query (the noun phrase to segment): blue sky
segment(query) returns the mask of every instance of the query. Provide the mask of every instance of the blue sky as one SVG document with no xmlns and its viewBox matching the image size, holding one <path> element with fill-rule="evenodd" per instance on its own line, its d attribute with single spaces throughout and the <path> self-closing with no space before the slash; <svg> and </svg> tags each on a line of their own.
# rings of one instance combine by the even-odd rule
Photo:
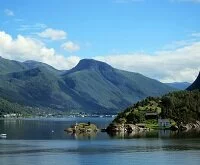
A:
<svg viewBox="0 0 200 165">
<path fill-rule="evenodd" d="M 45 62 L 59 69 L 68 69 L 74 66 L 80 59 L 87 58 L 92 58 L 107 62 L 117 68 L 132 71 L 139 72 L 145 75 L 159 80 L 164 82 L 181 81 L 193 81 L 200 70 L 200 61 L 197 60 L 200 49 L 199 45 L 200 35 L 200 25 L 199 21 L 200 11 L 200 0 L 100 0 L 36 0 L 32 1 L 22 0 L 1 0 L 0 5 L 0 28 L 2 39 L 5 45 L 0 47 L 0 55 L 6 58 L 18 60 L 22 61 L 31 59 Z M 10 36 L 12 40 L 5 44 L 6 41 Z M 35 49 L 35 54 L 31 49 Z M 49 55 L 44 55 L 46 51 Z"/>
</svg>

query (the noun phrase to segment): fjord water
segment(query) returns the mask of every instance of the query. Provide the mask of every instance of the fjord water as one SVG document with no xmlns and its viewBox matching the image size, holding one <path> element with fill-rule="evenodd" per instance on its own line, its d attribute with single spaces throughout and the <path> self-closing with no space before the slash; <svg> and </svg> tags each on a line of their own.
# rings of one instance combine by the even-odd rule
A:
<svg viewBox="0 0 200 165">
<path fill-rule="evenodd" d="M 193 136 L 192 134 L 175 134 L 168 131 L 164 132 L 154 132 L 151 134 L 137 135 L 129 136 L 123 139 L 124 135 L 114 136 L 110 136 L 105 133 L 98 133 L 97 135 L 83 136 L 66 134 L 63 130 L 76 122 L 85 122 L 89 121 L 96 124 L 99 128 L 104 128 L 113 118 L 66 118 L 62 119 L 20 119 L 0 120 L 0 133 L 7 133 L 7 139 L 0 139 L 0 165 L 24 165 L 29 164 L 40 165 L 67 164 L 71 165 L 88 164 L 95 164 L 99 165 L 106 164 L 118 164 L 153 165 L 157 164 L 164 165 L 174 165 L 172 164 L 180 165 L 197 165 L 200 161 L 200 137 L 198 133 Z"/>
</svg>

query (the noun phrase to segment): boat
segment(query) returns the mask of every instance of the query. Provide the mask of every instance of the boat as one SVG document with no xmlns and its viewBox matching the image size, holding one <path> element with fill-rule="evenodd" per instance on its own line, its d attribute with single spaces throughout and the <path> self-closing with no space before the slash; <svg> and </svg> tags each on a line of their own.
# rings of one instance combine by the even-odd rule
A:
<svg viewBox="0 0 200 165">
<path fill-rule="evenodd" d="M 7 138 L 7 134 L 0 134 L 0 138 Z"/>
</svg>

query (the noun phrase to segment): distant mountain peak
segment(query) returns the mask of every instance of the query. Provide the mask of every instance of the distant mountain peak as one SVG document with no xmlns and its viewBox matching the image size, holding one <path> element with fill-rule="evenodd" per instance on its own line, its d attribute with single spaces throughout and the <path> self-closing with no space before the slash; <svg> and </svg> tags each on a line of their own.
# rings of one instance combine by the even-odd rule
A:
<svg viewBox="0 0 200 165">
<path fill-rule="evenodd" d="M 188 82 L 174 82 L 170 83 L 164 83 L 171 87 L 181 90 L 185 90 L 187 88 L 192 84 Z"/>
<path fill-rule="evenodd" d="M 99 61 L 92 59 L 83 59 L 81 60 L 80 60 L 78 64 L 72 69 L 73 71 L 86 70 L 97 70 L 101 71 L 104 70 L 108 70 L 113 69 L 110 65 L 104 62 Z"/>
</svg>

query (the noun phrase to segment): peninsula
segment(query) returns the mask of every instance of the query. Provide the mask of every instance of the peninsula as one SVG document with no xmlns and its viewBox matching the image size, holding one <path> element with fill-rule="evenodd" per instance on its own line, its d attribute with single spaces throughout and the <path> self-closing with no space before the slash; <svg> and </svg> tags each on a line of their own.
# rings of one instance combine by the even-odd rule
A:
<svg viewBox="0 0 200 165">
<path fill-rule="evenodd" d="M 199 123 L 200 117 L 200 89 L 190 91 L 183 91 L 173 92 L 165 95 L 161 97 L 149 97 L 129 107 L 122 112 L 117 115 L 117 116 L 107 128 L 107 132 L 122 132 L 120 131 L 129 132 L 142 130 L 159 129 L 168 129 L 177 130 L 175 129 L 183 130 L 196 129 L 200 128 L 200 121 Z"/>
</svg>

